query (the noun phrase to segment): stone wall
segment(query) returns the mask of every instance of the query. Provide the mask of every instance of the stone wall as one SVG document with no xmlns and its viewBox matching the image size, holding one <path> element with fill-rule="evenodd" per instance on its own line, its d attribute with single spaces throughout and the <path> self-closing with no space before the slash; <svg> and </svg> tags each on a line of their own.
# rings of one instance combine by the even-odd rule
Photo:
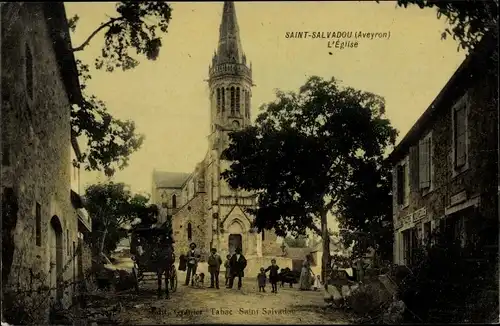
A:
<svg viewBox="0 0 500 326">
<path fill-rule="evenodd" d="M 262 240 L 262 254 L 265 256 L 277 256 L 282 254 L 281 244 L 277 242 L 278 237 L 276 235 L 274 231 L 275 230 L 264 230 L 264 240 Z M 258 235 L 262 237 L 261 233 Z"/>
<path fill-rule="evenodd" d="M 12 188 L 18 200 L 19 209 L 14 237 L 16 245 L 13 268 L 9 279 L 10 283 L 26 286 L 29 282 L 29 268 L 36 274 L 48 274 L 51 267 L 61 269 L 68 261 L 72 255 L 73 242 L 77 242 L 77 221 L 70 199 L 70 105 L 57 62 L 42 8 L 43 3 L 25 3 L 21 6 L 15 3 L 4 5 L 2 9 L 2 118 L 1 122 L 2 138 L 2 169 L 1 182 L 3 190 L 7 187 Z M 40 206 L 41 224 L 41 240 L 37 245 L 36 236 L 35 219 L 37 202 Z M 50 236 L 51 220 L 59 225 L 57 247 L 51 247 L 56 241 Z M 29 64 L 29 58 L 32 58 L 32 95 L 27 86 Z M 63 276 L 65 280 L 72 280 L 73 272 L 70 265 Z M 48 278 L 50 286 L 55 286 L 55 279 Z M 69 298 L 70 293 L 64 297 Z"/>
<path fill-rule="evenodd" d="M 496 192 L 497 176 L 497 143 L 498 121 L 495 92 L 497 88 L 496 80 L 487 80 L 483 71 L 475 71 L 466 75 L 467 80 L 459 87 L 452 88 L 444 97 L 448 98 L 440 105 L 446 106 L 423 134 L 432 133 L 432 186 L 430 192 L 423 192 L 413 180 L 418 177 L 418 165 L 410 163 L 410 186 L 409 205 L 403 209 L 399 208 L 396 202 L 397 195 L 394 190 L 394 219 L 397 224 L 405 217 L 422 208 L 426 208 L 426 214 L 421 220 L 415 221 L 402 225 L 402 229 L 416 227 L 419 235 L 423 236 L 423 223 L 431 222 L 433 229 L 437 227 L 440 219 L 444 217 L 446 208 L 451 207 L 451 197 L 465 190 L 467 196 L 466 201 L 478 196 L 480 204 L 477 211 L 484 218 L 497 218 L 497 196 Z M 467 168 L 461 173 L 453 173 L 452 106 L 467 93 L 469 104 L 467 119 Z M 401 262 L 402 248 L 402 241 L 400 232 L 396 232 L 394 253 L 396 262 Z M 415 146 L 408 155 L 417 149 Z"/>
<path fill-rule="evenodd" d="M 175 243 L 175 250 L 178 256 L 187 252 L 190 243 L 195 242 L 203 257 L 204 256 L 209 253 L 210 240 L 210 226 L 206 214 L 207 208 L 206 210 L 207 202 L 205 193 L 198 193 L 194 198 L 180 208 L 178 212 L 172 217 Z M 188 225 L 191 224 L 191 234 L 192 238 L 188 240 Z"/>
</svg>

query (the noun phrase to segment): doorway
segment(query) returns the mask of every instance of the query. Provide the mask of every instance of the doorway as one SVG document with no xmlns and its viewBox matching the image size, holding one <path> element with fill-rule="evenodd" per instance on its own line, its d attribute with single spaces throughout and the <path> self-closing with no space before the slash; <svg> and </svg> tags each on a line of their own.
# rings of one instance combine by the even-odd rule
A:
<svg viewBox="0 0 500 326">
<path fill-rule="evenodd" d="M 56 302 L 62 300 L 63 296 L 63 291 L 62 286 L 64 278 L 62 274 L 63 270 L 63 244 L 62 233 L 63 235 L 61 224 L 57 216 L 53 216 L 50 223 L 50 233 L 49 235 L 50 247 L 51 289 L 51 296 L 55 298 Z"/>
<path fill-rule="evenodd" d="M 242 235 L 240 234 L 231 234 L 229 235 L 228 244 L 228 250 L 230 255 L 233 255 L 235 252 L 236 248 L 242 248 Z"/>
</svg>

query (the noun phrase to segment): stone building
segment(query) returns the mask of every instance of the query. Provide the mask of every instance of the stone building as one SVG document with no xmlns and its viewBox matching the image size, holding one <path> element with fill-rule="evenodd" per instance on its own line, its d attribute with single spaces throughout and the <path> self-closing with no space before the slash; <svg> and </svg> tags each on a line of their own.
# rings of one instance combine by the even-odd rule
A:
<svg viewBox="0 0 500 326">
<path fill-rule="evenodd" d="M 497 198 L 497 141 L 498 124 L 497 101 L 497 78 L 487 71 L 497 71 L 496 63 L 488 60 L 497 46 L 486 36 L 476 50 L 467 57 L 429 107 L 423 114 L 391 154 L 389 158 L 393 165 L 393 210 L 395 239 L 394 246 L 394 262 L 398 264 L 410 264 L 415 246 L 428 239 L 435 229 L 465 244 L 469 241 L 476 241 L 478 233 L 477 224 L 496 226 L 498 221 Z"/>
<path fill-rule="evenodd" d="M 71 105 L 81 102 L 81 95 L 76 64 L 71 48 L 68 25 L 63 2 L 41 3 L 2 3 L 1 77 L 2 83 L 1 134 L 1 158 L 2 164 L 1 177 L 4 239 L 10 240 L 3 245 L 3 276 L 8 285 L 22 288 L 37 287 L 41 281 L 52 289 L 51 298 L 68 305 L 74 286 L 62 284 L 75 280 L 77 267 L 73 258 L 78 241 L 80 218 L 73 204 L 78 196 L 71 196 L 71 153 L 75 150 L 71 141 L 70 113 Z M 83 228 L 89 231 L 90 223 Z"/>
<path fill-rule="evenodd" d="M 72 154 L 70 163 L 71 165 L 71 201 L 77 217 L 78 233 L 78 242 L 73 242 L 73 250 L 77 256 L 74 258 L 72 267 L 73 269 L 73 279 L 80 281 L 87 279 L 92 263 L 91 243 L 92 221 L 90 216 L 85 208 L 82 198 L 81 175 L 82 171 L 79 163 L 82 155 L 77 139 L 75 137 L 71 137 Z"/>
<path fill-rule="evenodd" d="M 177 173 L 153 171 L 153 202 L 163 209 L 163 220 L 168 214 L 173 216 L 174 235 L 176 242 L 176 251 L 184 252 L 191 241 L 195 242 L 205 255 L 209 252 L 210 247 L 216 247 L 223 256 L 233 251 L 240 246 L 247 257 L 259 257 L 277 255 L 281 253 L 280 245 L 274 232 L 270 231 L 256 233 L 252 227 L 253 218 L 244 209 L 256 205 L 256 194 L 233 190 L 220 176 L 221 172 L 228 168 L 231 163 L 221 158 L 221 154 L 228 144 L 230 131 L 248 126 L 251 122 L 252 67 L 242 49 L 234 4 L 230 2 L 224 2 L 222 20 L 219 31 L 219 43 L 208 70 L 209 76 L 208 82 L 210 93 L 210 124 L 209 147 L 204 160 L 197 165 L 193 173 Z"/>
</svg>

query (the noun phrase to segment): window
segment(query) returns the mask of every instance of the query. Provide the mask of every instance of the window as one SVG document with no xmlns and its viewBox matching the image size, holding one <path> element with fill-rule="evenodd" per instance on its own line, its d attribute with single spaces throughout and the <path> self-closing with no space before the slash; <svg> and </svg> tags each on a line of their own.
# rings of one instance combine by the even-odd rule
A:
<svg viewBox="0 0 500 326">
<path fill-rule="evenodd" d="M 69 256 L 71 254 L 70 249 L 70 243 L 69 234 L 69 230 L 68 228 L 66 233 L 67 233 L 66 239 L 67 241 L 66 240 L 67 244 L 67 252 Z"/>
<path fill-rule="evenodd" d="M 236 89 L 236 112 L 239 113 L 240 111 L 240 89 L 238 86 Z"/>
<path fill-rule="evenodd" d="M 245 91 L 245 104 L 246 116 L 249 117 L 250 117 L 250 95 L 249 91 Z"/>
<path fill-rule="evenodd" d="M 188 237 L 188 240 L 191 241 L 192 239 L 192 227 L 191 223 L 188 223 L 187 233 Z"/>
<path fill-rule="evenodd" d="M 172 208 L 177 208 L 176 195 L 174 195 L 176 194 L 172 195 Z"/>
<path fill-rule="evenodd" d="M 5 166 L 10 166 L 10 147 L 8 143 L 4 141 L 2 145 L 2 165 Z"/>
<path fill-rule="evenodd" d="M 26 88 L 27 92 L 30 99 L 33 99 L 33 90 L 34 92 L 33 81 L 34 78 L 33 73 L 33 57 L 30 49 L 28 45 L 29 44 L 26 44 L 25 49 L 25 68 Z"/>
<path fill-rule="evenodd" d="M 425 138 L 420 142 L 419 147 L 419 185 L 420 189 L 427 189 L 431 187 L 431 178 L 432 156 L 432 139 L 430 135 Z"/>
<path fill-rule="evenodd" d="M 261 235 L 262 241 L 266 240 L 265 239 L 265 234 L 264 230 L 262 230 Z"/>
<path fill-rule="evenodd" d="M 467 119 L 466 114 L 466 100 L 464 99 L 454 108 L 453 115 L 453 136 L 454 156 L 454 160 L 455 168 L 460 168 L 466 164 L 466 135 L 467 137 L 466 122 Z"/>
<path fill-rule="evenodd" d="M 407 186 L 406 186 L 408 181 L 407 174 L 407 164 L 405 163 L 397 166 L 397 199 L 398 205 L 404 205 L 406 204 L 407 192 Z"/>
<path fill-rule="evenodd" d="M 221 89 L 219 88 L 218 87 L 216 91 L 217 95 L 216 94 L 217 98 L 217 111 L 219 114 L 221 107 Z"/>
<path fill-rule="evenodd" d="M 230 106 L 231 114 L 234 114 L 235 112 L 235 88 L 233 87 L 231 87 L 230 92 Z"/>
<path fill-rule="evenodd" d="M 415 228 L 411 228 L 413 229 L 408 229 L 402 232 L 403 238 L 403 250 L 404 255 L 403 257 L 405 266 L 406 265 L 411 265 L 413 260 L 412 258 L 413 254 L 418 242 L 417 236 L 417 232 Z"/>
<path fill-rule="evenodd" d="M 226 111 L 225 110 L 225 90 L 223 87 L 221 90 L 221 100 L 222 112 Z"/>
<path fill-rule="evenodd" d="M 37 246 L 41 246 L 41 205 L 38 203 L 36 203 L 35 222 L 35 228 L 36 244 Z"/>
<path fill-rule="evenodd" d="M 429 242 L 431 238 L 431 221 L 424 223 L 423 227 L 424 239 L 424 244 L 429 244 Z"/>
</svg>

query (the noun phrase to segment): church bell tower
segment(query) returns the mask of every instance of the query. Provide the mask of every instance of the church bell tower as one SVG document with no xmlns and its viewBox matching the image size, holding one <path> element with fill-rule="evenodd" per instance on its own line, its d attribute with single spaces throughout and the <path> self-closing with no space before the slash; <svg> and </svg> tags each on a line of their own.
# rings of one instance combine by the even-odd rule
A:
<svg viewBox="0 0 500 326">
<path fill-rule="evenodd" d="M 210 119 L 209 154 L 208 158 L 210 162 L 207 167 L 208 202 L 211 206 L 209 215 L 212 219 L 211 245 L 227 253 L 233 245 L 228 244 L 228 236 L 224 228 L 233 219 L 229 215 L 235 212 L 235 208 L 239 203 L 238 198 L 242 193 L 232 188 L 220 176 L 221 172 L 229 167 L 230 162 L 220 156 L 229 143 L 229 132 L 249 126 L 251 121 L 250 111 L 251 105 L 252 71 L 251 64 L 247 64 L 247 59 L 242 49 L 234 2 L 226 1 L 223 6 L 222 18 L 219 30 L 219 38 L 217 47 L 209 67 L 209 76 L 208 80 L 210 99 Z M 245 246 L 246 233 L 231 229 L 233 233 L 241 233 L 238 238 L 242 241 L 237 246 Z"/>
<path fill-rule="evenodd" d="M 210 127 L 211 133 L 227 132 L 245 127 L 250 124 L 251 91 L 252 83 L 252 71 L 251 64 L 247 66 L 247 59 L 243 51 L 241 44 L 234 3 L 230 1 L 225 1 L 223 7 L 222 20 L 219 29 L 219 39 L 217 49 L 213 56 L 211 64 L 209 67 L 209 77 L 208 81 L 209 85 L 211 109 L 210 120 Z M 228 144 L 220 138 L 228 138 L 226 137 L 216 137 L 225 144 L 218 144 L 224 147 Z M 212 142 L 212 148 L 216 147 L 221 148 Z"/>
</svg>

